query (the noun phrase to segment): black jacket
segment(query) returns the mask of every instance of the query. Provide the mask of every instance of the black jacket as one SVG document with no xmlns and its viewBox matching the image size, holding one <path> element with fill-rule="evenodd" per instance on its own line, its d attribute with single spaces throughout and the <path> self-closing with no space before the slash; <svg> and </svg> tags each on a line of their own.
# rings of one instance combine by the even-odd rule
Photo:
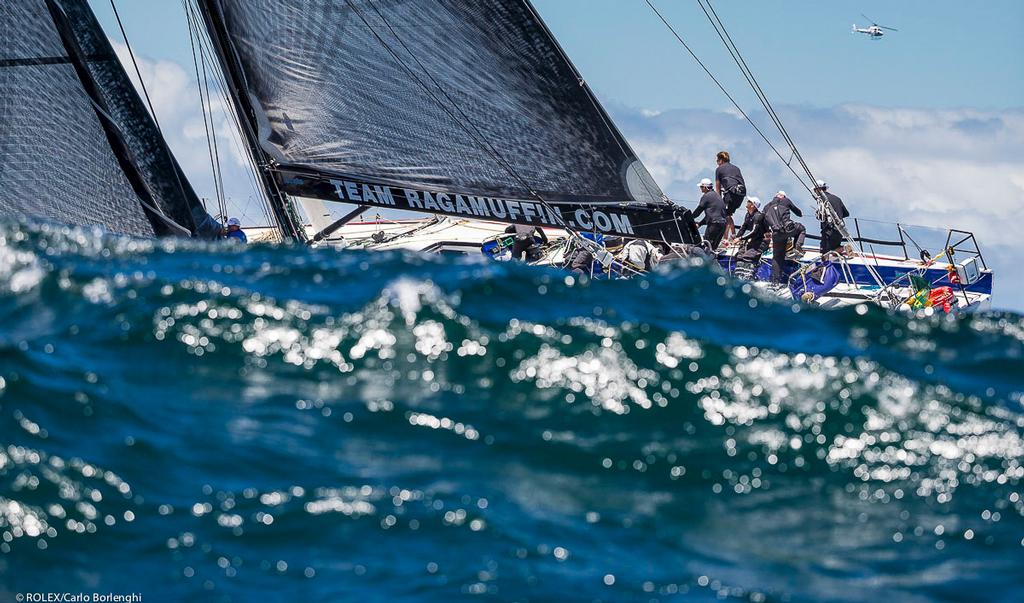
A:
<svg viewBox="0 0 1024 603">
<path fill-rule="evenodd" d="M 726 162 L 716 168 L 715 177 L 718 182 L 722 192 L 728 192 L 738 184 L 746 184 L 739 168 L 734 165 L 730 162 Z"/>
<path fill-rule="evenodd" d="M 765 222 L 764 214 L 760 211 L 756 211 L 752 214 L 748 213 L 746 216 L 738 234 L 739 238 L 746 242 L 746 248 L 758 248 L 766 244 L 765 238 L 768 228 Z"/>
<path fill-rule="evenodd" d="M 826 201 L 827 201 L 835 213 L 840 219 L 844 219 L 850 216 L 849 212 L 841 198 L 831 193 L 825 192 Z"/>
<path fill-rule="evenodd" d="M 767 225 L 773 230 L 786 230 L 793 221 L 790 213 L 802 216 L 802 211 L 787 197 L 781 198 L 775 198 L 765 206 L 763 212 Z"/>
<path fill-rule="evenodd" d="M 705 214 L 705 219 L 697 224 L 724 224 L 726 221 L 726 209 L 725 204 L 722 198 L 719 194 L 712 190 L 704 194 L 701 199 L 692 215 L 695 220 L 702 214 Z"/>
</svg>

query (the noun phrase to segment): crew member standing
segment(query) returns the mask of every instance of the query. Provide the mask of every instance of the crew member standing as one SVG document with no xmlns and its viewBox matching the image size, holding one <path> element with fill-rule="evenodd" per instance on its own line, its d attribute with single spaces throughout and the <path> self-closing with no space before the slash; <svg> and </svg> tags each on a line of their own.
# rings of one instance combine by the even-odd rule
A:
<svg viewBox="0 0 1024 603">
<path fill-rule="evenodd" d="M 766 205 L 763 212 L 765 222 L 771 230 L 772 250 L 773 254 L 772 267 L 772 283 L 783 283 L 785 279 L 784 268 L 789 239 L 794 238 L 794 248 L 802 253 L 802 247 L 807 230 L 802 225 L 792 220 L 791 213 L 802 216 L 802 212 L 786 195 L 785 191 L 779 191 L 770 203 Z"/>
<path fill-rule="evenodd" d="M 710 244 L 712 254 L 716 251 L 725 233 L 726 225 L 726 206 L 721 196 L 716 192 L 710 179 L 704 177 L 698 185 L 702 194 L 701 199 L 692 215 L 695 220 L 703 213 L 704 219 L 698 225 L 707 225 L 703 238 Z"/>
<path fill-rule="evenodd" d="M 746 193 L 745 182 L 740 169 L 731 163 L 730 154 L 726 151 L 720 151 L 716 157 L 717 167 L 715 173 L 715 189 L 725 202 L 727 221 L 725 236 L 730 239 L 736 227 L 733 220 L 733 215 L 743 203 Z"/>
<path fill-rule="evenodd" d="M 821 254 L 838 249 L 842 246 L 842 233 L 831 220 L 831 216 L 822 215 L 819 211 L 821 233 L 820 250 Z M 829 192 L 827 183 L 823 180 L 817 180 L 816 184 L 815 193 L 819 195 L 824 195 L 826 201 L 837 218 L 841 221 L 850 216 L 849 212 L 841 198 Z"/>
</svg>

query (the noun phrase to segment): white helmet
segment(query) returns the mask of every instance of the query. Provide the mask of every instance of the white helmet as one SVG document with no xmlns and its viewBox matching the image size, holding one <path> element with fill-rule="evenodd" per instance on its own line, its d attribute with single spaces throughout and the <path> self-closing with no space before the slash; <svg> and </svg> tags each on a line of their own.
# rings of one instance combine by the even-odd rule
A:
<svg viewBox="0 0 1024 603">
<path fill-rule="evenodd" d="M 826 181 L 820 179 L 816 181 L 816 187 L 824 190 L 828 188 Z"/>
<path fill-rule="evenodd" d="M 757 197 L 751 196 L 746 198 L 746 201 L 753 204 L 755 208 L 760 209 L 761 205 L 761 200 Z"/>
<path fill-rule="evenodd" d="M 700 182 L 699 186 L 702 188 L 711 188 L 714 186 L 713 185 L 712 181 L 708 178 L 703 178 Z"/>
<path fill-rule="evenodd" d="M 239 219 L 234 217 L 230 217 L 227 222 L 227 226 L 241 226 L 241 223 Z"/>
<path fill-rule="evenodd" d="M 777 192 L 775 196 L 777 198 L 787 197 L 787 195 L 785 191 L 781 190 Z"/>
</svg>

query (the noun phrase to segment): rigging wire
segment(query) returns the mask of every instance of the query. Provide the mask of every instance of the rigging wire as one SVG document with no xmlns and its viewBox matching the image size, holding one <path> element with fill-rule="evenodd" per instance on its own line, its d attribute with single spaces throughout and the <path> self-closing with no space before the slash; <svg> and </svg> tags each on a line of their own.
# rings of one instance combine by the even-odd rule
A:
<svg viewBox="0 0 1024 603">
<path fill-rule="evenodd" d="M 221 213 L 227 219 L 226 193 L 223 182 L 222 166 L 219 151 L 215 120 L 213 112 L 213 99 L 209 89 L 209 76 L 207 70 L 207 56 L 200 41 L 199 46 L 199 63 L 202 73 L 202 80 L 200 92 L 201 96 L 205 93 L 204 110 L 204 122 L 206 118 L 206 111 L 209 112 L 208 144 L 212 141 L 212 152 L 214 160 L 214 177 L 216 186 L 219 193 L 218 200 Z M 197 19 L 193 13 L 193 21 Z"/>
<path fill-rule="evenodd" d="M 213 113 L 213 99 L 209 90 L 209 77 L 207 73 L 207 59 L 205 54 L 200 46 L 200 63 L 203 74 L 203 85 L 205 89 L 206 103 L 210 114 L 209 127 L 215 160 L 215 169 L 214 176 L 218 182 L 220 194 L 219 201 L 222 214 L 227 214 L 226 199 L 226 193 L 223 181 L 222 165 L 219 152 L 219 147 L 215 119 Z"/>
<path fill-rule="evenodd" d="M 790 147 L 792 154 L 791 159 L 796 158 L 812 185 L 816 188 L 816 181 L 812 172 L 764 91 L 760 86 L 725 26 L 714 9 L 711 0 L 696 0 L 701 8 L 757 97 Z M 819 213 L 827 217 L 847 242 L 852 245 L 856 243 L 838 215 L 827 201 L 824 192 L 817 193 L 813 190 L 808 190 L 817 201 Z M 880 288 L 879 297 L 886 291 L 886 286 L 874 266 L 866 265 L 868 272 Z M 792 170 L 787 161 L 787 166 Z"/>
<path fill-rule="evenodd" d="M 730 101 L 734 107 L 754 129 L 787 167 L 801 185 L 813 195 L 811 187 L 805 182 L 800 174 L 789 164 L 776 146 L 763 131 L 742 108 L 733 96 L 697 55 L 651 0 L 645 0 L 646 3 L 655 14 L 669 30 L 677 40 Z"/>
<path fill-rule="evenodd" d="M 220 61 L 210 59 L 210 69 L 213 75 L 214 87 L 223 102 L 224 110 L 234 126 L 232 140 L 239 155 L 244 158 L 248 169 L 245 170 L 249 178 L 249 182 L 259 201 L 263 215 L 267 218 L 267 224 L 273 226 L 276 222 L 281 233 L 285 232 L 285 225 L 280 222 L 272 207 L 271 197 L 284 195 L 276 187 L 276 183 L 271 183 L 273 190 L 258 182 L 260 170 L 269 170 L 271 166 L 261 164 L 253 153 L 242 149 L 243 144 L 242 135 L 246 128 L 228 91 L 228 78 Z M 205 50 L 206 56 L 217 57 L 218 53 L 213 48 L 213 42 L 206 27 L 200 27 L 201 19 L 199 14 L 203 9 L 198 6 L 198 0 L 182 0 L 183 4 L 187 2 L 192 11 L 196 29 L 196 41 L 201 50 Z M 248 200 L 252 202 L 252 195 Z"/>
<path fill-rule="evenodd" d="M 133 50 L 117 8 L 115 0 L 110 0 L 111 7 L 119 28 L 141 88 L 157 131 L 160 135 L 163 149 L 172 168 L 177 185 L 183 199 L 187 202 L 190 196 L 186 191 L 182 178 L 181 171 L 163 135 L 163 131 L 158 119 L 157 114 L 153 105 L 136 59 Z M 173 222 L 163 211 L 159 210 L 160 215 Z M 174 222 L 177 227 L 187 230 L 182 226 Z M 189 230 L 188 235 L 196 235 L 193 231 Z M 193 227 L 198 226 L 193 219 Z"/>
<path fill-rule="evenodd" d="M 192 13 L 185 0 L 182 0 L 182 6 L 185 11 L 189 30 L 192 55 L 197 87 L 199 93 L 204 129 L 208 150 L 208 154 L 211 166 L 213 180 L 218 206 L 221 212 L 221 220 L 226 220 L 227 216 L 224 213 L 220 185 L 217 176 L 218 164 L 215 158 L 211 138 L 209 121 L 207 115 L 207 102 L 201 80 L 199 64 L 195 40 L 198 36 Z"/>
<path fill-rule="evenodd" d="M 248 183 L 258 199 L 261 212 L 266 219 L 268 225 L 272 225 L 274 221 L 272 217 L 266 192 L 257 181 L 257 172 L 258 168 L 252 156 L 242 148 L 243 142 L 241 138 L 242 126 L 234 105 L 228 95 L 225 76 L 218 61 L 211 60 L 210 65 L 214 89 L 219 93 L 219 98 L 223 103 L 223 109 L 234 128 L 230 130 L 230 138 L 239 157 L 243 157 L 248 169 L 244 170 L 248 178 Z M 206 55 L 212 57 L 217 56 L 212 47 L 212 41 L 204 34 L 206 30 L 199 26 L 198 6 L 193 6 L 193 0 L 182 0 L 183 5 L 188 2 L 187 10 L 191 9 L 195 23 L 196 33 L 196 39 L 201 49 L 205 48 Z M 253 202 L 253 198 L 251 194 L 246 205 Z M 212 120 L 212 103 L 211 105 L 211 122 Z"/>
<path fill-rule="evenodd" d="M 114 0 L 110 0 L 110 4 L 114 15 L 120 30 L 134 68 L 148 106 L 158 131 L 162 131 L 145 83 L 124 27 Z"/>
<path fill-rule="evenodd" d="M 815 183 L 814 177 L 810 169 L 775 109 L 749 67 L 725 26 L 719 17 L 710 0 L 696 0 L 701 8 L 753 91 L 790 148 L 792 154 L 789 163 L 796 158 L 811 182 Z"/>
<path fill-rule="evenodd" d="M 696 0 L 757 97 L 790 148 L 791 154 L 790 160 L 786 160 L 778 149 L 739 105 L 735 99 L 700 59 L 654 4 L 652 0 L 645 0 L 646 3 L 699 65 L 783 162 L 796 179 L 818 202 L 819 208 L 839 230 L 845 240 L 851 244 L 855 242 L 841 220 L 825 200 L 824 193 L 815 193 L 816 182 L 812 172 L 803 158 L 780 118 L 750 69 L 709 0 Z M 887 292 L 887 288 L 877 270 L 869 264 L 864 264 L 870 275 L 881 289 L 877 295 L 880 300 L 882 295 Z M 803 178 L 791 164 L 793 158 L 797 159 L 809 182 L 805 182 Z"/>
</svg>

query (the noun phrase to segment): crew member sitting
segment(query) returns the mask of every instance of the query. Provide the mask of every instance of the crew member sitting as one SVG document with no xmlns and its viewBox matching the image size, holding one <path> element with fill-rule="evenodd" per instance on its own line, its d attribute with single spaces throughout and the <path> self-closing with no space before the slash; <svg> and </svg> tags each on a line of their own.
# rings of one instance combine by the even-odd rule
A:
<svg viewBox="0 0 1024 603">
<path fill-rule="evenodd" d="M 746 201 L 746 208 L 747 212 L 743 223 L 738 233 L 737 240 L 742 243 L 742 249 L 736 256 L 737 261 L 757 262 L 768 247 L 768 228 L 765 223 L 764 214 L 760 211 L 761 201 L 756 197 L 748 197 Z"/>
<path fill-rule="evenodd" d="M 820 252 L 823 254 L 841 248 L 843 236 L 841 231 L 832 220 L 837 217 L 841 222 L 850 215 L 841 198 L 829 192 L 827 183 L 823 180 L 816 180 L 815 194 L 823 195 L 835 216 L 819 211 L 819 216 L 821 231 Z"/>
<path fill-rule="evenodd" d="M 794 250 L 801 255 L 803 254 L 802 246 L 806 235 L 806 230 L 803 225 L 792 220 L 791 213 L 802 216 L 802 212 L 786 195 L 785 191 L 779 191 L 770 203 L 766 205 L 763 212 L 765 222 L 771 230 L 772 250 L 773 254 L 772 271 L 772 283 L 783 283 L 785 279 L 784 268 L 788 244 L 790 239 L 794 239 Z"/>
<path fill-rule="evenodd" d="M 225 234 L 225 238 L 231 240 L 236 240 L 242 243 L 247 243 L 247 237 L 243 230 L 242 231 L 240 220 L 234 217 L 230 217 L 227 222 Z"/>
<path fill-rule="evenodd" d="M 726 207 L 722 198 L 714 189 L 714 185 L 710 179 L 704 177 L 699 184 L 699 188 L 702 193 L 701 199 L 692 215 L 694 219 L 704 214 L 704 219 L 697 226 L 706 224 L 704 238 L 710 246 L 710 250 L 713 254 L 718 248 L 725 233 L 726 217 Z"/>
<path fill-rule="evenodd" d="M 541 227 L 526 225 L 521 225 L 517 224 L 508 226 L 505 230 L 506 233 L 515 233 L 514 242 L 512 248 L 512 259 L 527 261 L 532 261 L 540 258 L 540 247 L 534 239 L 535 234 L 539 235 L 542 244 L 547 244 L 548 240 L 546 235 Z"/>
</svg>

